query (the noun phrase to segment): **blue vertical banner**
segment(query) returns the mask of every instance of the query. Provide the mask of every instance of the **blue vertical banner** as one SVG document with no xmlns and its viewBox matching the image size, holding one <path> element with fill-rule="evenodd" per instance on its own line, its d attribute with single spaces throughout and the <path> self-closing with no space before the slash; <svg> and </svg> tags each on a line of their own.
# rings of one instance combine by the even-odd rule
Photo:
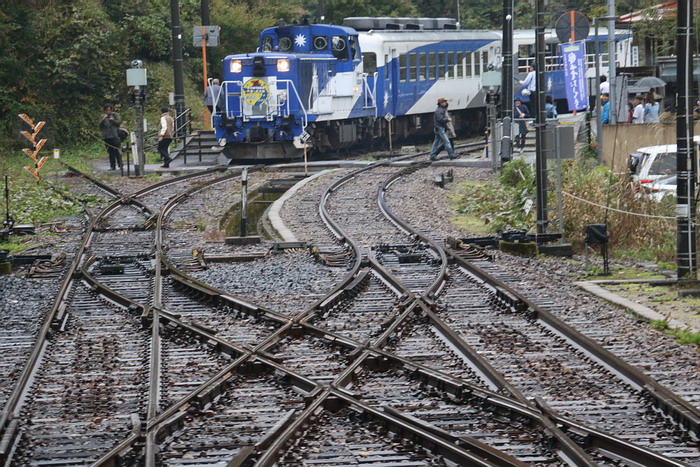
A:
<svg viewBox="0 0 700 467">
<path fill-rule="evenodd" d="M 569 110 L 574 111 L 585 109 L 588 107 L 588 98 L 586 78 L 585 47 L 584 42 L 576 42 L 561 45 L 564 65 L 565 85 Z"/>
</svg>

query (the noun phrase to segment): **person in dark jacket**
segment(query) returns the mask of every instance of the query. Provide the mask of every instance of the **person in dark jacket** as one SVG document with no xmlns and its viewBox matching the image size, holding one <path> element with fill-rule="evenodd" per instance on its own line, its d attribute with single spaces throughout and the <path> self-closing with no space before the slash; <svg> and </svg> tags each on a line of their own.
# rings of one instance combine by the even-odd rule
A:
<svg viewBox="0 0 700 467">
<path fill-rule="evenodd" d="M 121 141 L 118 132 L 121 122 L 121 118 L 118 113 L 114 112 L 113 108 L 109 103 L 103 106 L 104 113 L 102 115 L 99 125 L 108 153 L 110 166 L 110 170 L 115 170 L 117 167 L 122 168 L 121 147 Z"/>
<path fill-rule="evenodd" d="M 437 99 L 437 107 L 434 113 L 434 131 L 435 135 L 430 155 L 430 160 L 435 161 L 442 145 L 446 150 L 450 159 L 454 159 L 455 157 L 453 148 L 449 139 L 446 133 L 446 127 L 448 123 L 452 121 L 447 112 L 447 108 L 448 104 L 446 98 L 442 97 Z"/>
<path fill-rule="evenodd" d="M 527 105 L 523 104 L 520 99 L 515 99 L 514 104 L 514 119 L 518 122 L 519 128 L 519 132 L 515 139 L 515 145 L 517 149 L 523 149 L 525 145 L 525 141 L 526 137 L 528 131 L 526 118 L 530 118 L 530 112 Z"/>
</svg>

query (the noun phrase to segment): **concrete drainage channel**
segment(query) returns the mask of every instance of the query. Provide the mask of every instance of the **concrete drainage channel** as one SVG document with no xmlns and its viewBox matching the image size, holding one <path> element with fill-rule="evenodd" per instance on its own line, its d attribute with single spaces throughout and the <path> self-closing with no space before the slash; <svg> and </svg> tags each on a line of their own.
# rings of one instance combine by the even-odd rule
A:
<svg viewBox="0 0 700 467">
<path fill-rule="evenodd" d="M 270 180 L 252 190 L 245 197 L 245 209 L 241 209 L 241 201 L 233 205 L 222 218 L 219 225 L 220 230 L 226 235 L 225 242 L 238 245 L 260 243 L 262 237 L 270 237 L 261 225 L 269 208 L 289 190 L 305 178 L 302 174 L 288 178 Z"/>
</svg>

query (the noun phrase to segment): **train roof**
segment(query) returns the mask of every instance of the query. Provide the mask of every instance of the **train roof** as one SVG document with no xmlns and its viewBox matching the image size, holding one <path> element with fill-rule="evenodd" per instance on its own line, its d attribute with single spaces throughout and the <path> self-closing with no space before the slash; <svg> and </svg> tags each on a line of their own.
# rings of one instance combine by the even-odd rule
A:
<svg viewBox="0 0 700 467">
<path fill-rule="evenodd" d="M 361 35 L 372 37 L 388 42 L 423 41 L 438 42 L 442 41 L 477 40 L 498 41 L 501 36 L 494 31 L 484 30 L 461 30 L 402 30 L 398 31 L 384 30 L 372 30 L 362 33 Z"/>
<path fill-rule="evenodd" d="M 457 21 L 453 18 L 429 18 L 421 17 L 417 18 L 409 17 L 348 17 L 343 20 L 343 25 L 350 27 L 358 31 L 383 30 L 391 30 L 395 31 L 402 30 L 414 31 L 419 30 L 452 30 L 457 29 Z"/>
</svg>

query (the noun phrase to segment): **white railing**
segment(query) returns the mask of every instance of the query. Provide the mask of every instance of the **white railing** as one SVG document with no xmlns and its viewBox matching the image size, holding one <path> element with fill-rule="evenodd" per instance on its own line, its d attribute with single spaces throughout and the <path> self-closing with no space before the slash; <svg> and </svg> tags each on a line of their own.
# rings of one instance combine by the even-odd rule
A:
<svg viewBox="0 0 700 467">
<path fill-rule="evenodd" d="M 364 93 L 364 109 L 374 108 L 375 112 L 375 119 L 377 116 L 377 105 L 376 96 L 377 76 L 379 75 L 375 72 L 373 75 L 373 87 L 371 88 L 369 87 L 368 78 L 368 74 L 362 74 Z"/>
<path fill-rule="evenodd" d="M 291 114 L 291 107 L 292 97 L 298 103 L 303 116 L 303 127 L 306 128 L 308 121 L 308 113 L 294 84 L 291 80 L 277 80 L 274 95 L 269 96 L 268 100 L 271 104 L 269 105 L 267 110 L 262 113 L 254 114 L 245 110 L 242 93 L 243 81 L 223 81 L 219 94 L 215 97 L 218 103 L 223 93 L 224 102 L 224 110 L 228 119 L 234 116 L 241 116 L 244 121 L 262 119 L 270 121 L 276 116 L 287 117 Z M 283 92 L 286 97 L 281 103 L 280 97 Z M 229 91 L 229 87 L 237 88 L 233 91 Z M 230 105 L 233 100 L 233 106 Z"/>
</svg>

